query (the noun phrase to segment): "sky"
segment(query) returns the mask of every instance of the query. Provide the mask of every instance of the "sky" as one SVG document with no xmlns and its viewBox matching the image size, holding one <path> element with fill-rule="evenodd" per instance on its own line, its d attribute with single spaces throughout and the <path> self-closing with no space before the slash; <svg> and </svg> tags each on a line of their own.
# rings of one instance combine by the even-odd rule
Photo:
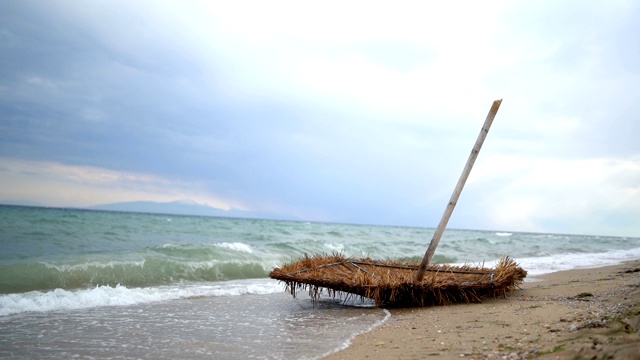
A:
<svg viewBox="0 0 640 360">
<path fill-rule="evenodd" d="M 626 236 L 640 237 L 640 3 L 633 1 L 339 1 L 312 2 L 290 1 L 25 1 L 0 2 L 0 203 L 30 203 L 60 207 L 82 207 L 125 201 L 189 201 L 221 209 L 263 213 L 293 220 L 436 227 L 494 99 L 504 99 L 448 226 L 452 228 Z"/>
</svg>

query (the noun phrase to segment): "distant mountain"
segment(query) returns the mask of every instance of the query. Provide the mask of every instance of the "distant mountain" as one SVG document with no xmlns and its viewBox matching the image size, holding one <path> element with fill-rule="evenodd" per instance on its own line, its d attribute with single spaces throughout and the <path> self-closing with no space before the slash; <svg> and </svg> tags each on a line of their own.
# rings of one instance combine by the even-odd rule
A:
<svg viewBox="0 0 640 360">
<path fill-rule="evenodd" d="M 162 214 L 185 215 L 208 216 L 246 218 L 251 218 L 270 219 L 285 220 L 286 218 L 274 214 L 252 211 L 232 210 L 226 210 L 200 204 L 190 200 L 185 200 L 181 201 L 165 202 L 143 201 L 123 202 L 104 204 L 88 207 L 88 209 L 99 210 Z"/>
</svg>

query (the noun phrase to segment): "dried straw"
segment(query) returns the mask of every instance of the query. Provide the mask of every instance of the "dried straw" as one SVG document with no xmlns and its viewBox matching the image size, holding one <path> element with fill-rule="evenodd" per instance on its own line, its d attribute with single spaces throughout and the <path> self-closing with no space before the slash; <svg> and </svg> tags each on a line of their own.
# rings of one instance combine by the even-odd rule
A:
<svg viewBox="0 0 640 360">
<path fill-rule="evenodd" d="M 505 297 L 507 292 L 514 290 L 523 281 L 527 273 L 508 257 L 503 257 L 494 269 L 467 265 L 461 266 L 433 265 L 428 268 L 426 274 L 420 283 L 415 284 L 415 275 L 420 264 L 389 261 L 377 261 L 367 258 L 361 259 L 347 258 L 340 254 L 323 254 L 311 256 L 306 255 L 299 261 L 284 265 L 280 268 L 276 268 L 270 273 L 270 277 L 284 282 L 289 292 L 295 297 L 299 290 L 308 290 L 310 295 L 314 300 L 318 299 L 323 289 L 327 290 L 329 294 L 335 297 L 338 292 L 345 292 L 374 300 L 378 307 L 445 305 L 459 302 L 479 302 L 484 296 Z"/>
</svg>

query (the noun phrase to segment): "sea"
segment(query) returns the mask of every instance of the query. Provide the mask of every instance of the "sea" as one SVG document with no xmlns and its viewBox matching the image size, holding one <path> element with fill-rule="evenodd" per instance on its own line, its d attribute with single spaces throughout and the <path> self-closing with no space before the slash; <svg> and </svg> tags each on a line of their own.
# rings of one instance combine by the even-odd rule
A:
<svg viewBox="0 0 640 360">
<path fill-rule="evenodd" d="M 383 226 L 133 213 L 1 205 L 0 210 L 0 359 L 319 359 L 348 346 L 353 338 L 388 321 L 390 312 L 375 307 L 366 299 L 326 296 L 315 302 L 302 292 L 294 299 L 280 282 L 267 277 L 272 269 L 308 254 L 340 252 L 348 256 L 420 261 L 434 233 L 434 228 Z M 604 266 L 640 258 L 640 238 L 446 229 L 434 257 L 434 263 L 469 264 L 491 266 L 503 255 L 508 255 L 528 271 L 527 282 L 542 274 L 561 270 Z"/>
</svg>

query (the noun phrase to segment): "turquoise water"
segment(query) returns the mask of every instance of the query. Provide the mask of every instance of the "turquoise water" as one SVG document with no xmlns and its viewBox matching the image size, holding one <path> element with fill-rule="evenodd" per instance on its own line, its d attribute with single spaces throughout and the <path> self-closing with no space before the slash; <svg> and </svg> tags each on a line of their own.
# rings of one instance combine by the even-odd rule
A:
<svg viewBox="0 0 640 360">
<path fill-rule="evenodd" d="M 366 303 L 347 306 L 327 299 L 319 307 L 313 307 L 309 299 L 294 299 L 283 293 L 283 286 L 267 276 L 271 269 L 306 253 L 344 252 L 346 256 L 421 260 L 434 229 L 165 215 L 6 206 L 0 207 L 0 357 L 20 356 L 20 349 L 30 348 L 29 358 L 67 358 L 77 355 L 81 356 L 137 358 L 176 358 L 182 345 L 186 357 L 259 358 L 316 358 L 344 346 L 353 335 L 380 324 L 389 314 Z M 503 255 L 511 256 L 533 275 L 565 269 L 606 265 L 640 257 L 640 238 L 631 238 L 446 229 L 436 253 L 435 262 L 485 264 L 490 266 Z M 164 330 L 173 334 L 164 343 L 155 341 Z M 97 342 L 92 334 L 106 332 L 112 335 Z M 323 346 L 312 345 L 318 333 L 323 334 Z M 87 331 L 52 331 L 56 329 L 77 329 L 85 327 Z M 338 326 L 349 318 L 350 328 Z M 53 328 L 50 319 L 56 319 L 57 327 Z M 115 342 L 122 351 L 112 350 Z M 193 337 L 181 336 L 196 331 Z M 248 322 L 247 317 L 261 320 Z M 322 327 L 316 320 L 322 316 Z M 125 334 L 139 334 L 132 338 Z"/>
</svg>

